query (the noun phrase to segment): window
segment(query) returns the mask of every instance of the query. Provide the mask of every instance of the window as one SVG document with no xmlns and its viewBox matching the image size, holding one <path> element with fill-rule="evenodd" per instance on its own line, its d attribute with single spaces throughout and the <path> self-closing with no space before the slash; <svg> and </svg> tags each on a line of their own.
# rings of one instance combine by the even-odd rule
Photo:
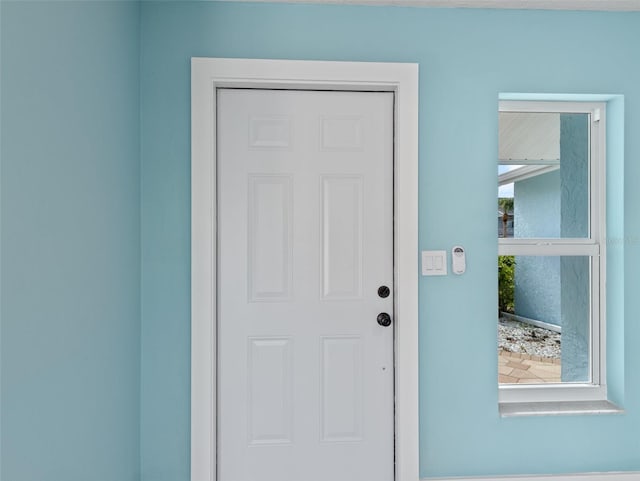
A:
<svg viewBox="0 0 640 481">
<path fill-rule="evenodd" d="M 498 315 L 499 403 L 530 402 L 593 401 L 606 400 L 605 363 L 605 274 L 606 270 L 605 175 L 605 103 L 520 101 L 500 101 L 499 108 L 498 217 L 497 223 L 499 296 Z"/>
</svg>

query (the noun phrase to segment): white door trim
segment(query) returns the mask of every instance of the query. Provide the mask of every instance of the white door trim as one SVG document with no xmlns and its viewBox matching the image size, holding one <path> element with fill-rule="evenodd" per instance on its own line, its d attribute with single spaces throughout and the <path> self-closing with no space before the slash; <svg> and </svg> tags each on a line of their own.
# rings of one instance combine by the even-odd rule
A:
<svg viewBox="0 0 640 481">
<path fill-rule="evenodd" d="M 395 481 L 417 481 L 419 477 L 418 426 L 418 243 L 417 191 L 418 156 L 418 64 L 193 58 L 191 66 L 192 197 L 191 286 L 191 481 L 216 481 L 216 290 L 216 138 L 216 88 L 227 87 L 377 91 L 391 91 L 395 92 L 394 191 L 394 240 L 396 304 L 395 321 Z"/>
</svg>

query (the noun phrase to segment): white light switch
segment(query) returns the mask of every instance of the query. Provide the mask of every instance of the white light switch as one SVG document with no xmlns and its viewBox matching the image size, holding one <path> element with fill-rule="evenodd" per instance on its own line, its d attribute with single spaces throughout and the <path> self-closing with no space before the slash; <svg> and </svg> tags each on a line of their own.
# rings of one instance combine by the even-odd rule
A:
<svg viewBox="0 0 640 481">
<path fill-rule="evenodd" d="M 427 276 L 447 275 L 447 250 L 433 250 L 431 251 L 422 251 L 422 275 Z"/>
</svg>

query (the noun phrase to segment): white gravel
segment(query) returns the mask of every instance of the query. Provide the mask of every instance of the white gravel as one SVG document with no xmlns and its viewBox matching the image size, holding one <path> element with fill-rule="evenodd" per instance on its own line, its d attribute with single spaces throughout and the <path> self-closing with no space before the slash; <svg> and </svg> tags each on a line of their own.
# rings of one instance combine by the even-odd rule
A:
<svg viewBox="0 0 640 481">
<path fill-rule="evenodd" d="M 498 337 L 499 349 L 509 352 L 524 353 L 545 358 L 560 358 L 561 352 L 561 337 L 560 333 L 529 325 L 512 319 L 500 318 L 498 324 Z"/>
</svg>

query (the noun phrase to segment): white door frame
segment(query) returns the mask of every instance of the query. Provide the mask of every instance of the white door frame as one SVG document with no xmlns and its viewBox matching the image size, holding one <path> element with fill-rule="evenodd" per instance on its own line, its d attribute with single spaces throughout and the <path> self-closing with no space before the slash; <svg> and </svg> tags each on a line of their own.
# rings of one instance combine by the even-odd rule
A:
<svg viewBox="0 0 640 481">
<path fill-rule="evenodd" d="M 221 87 L 372 91 L 393 91 L 395 96 L 394 143 L 394 225 L 395 347 L 395 481 L 417 481 L 419 477 L 418 426 L 418 186 L 418 64 L 193 58 L 191 65 L 191 129 L 192 135 L 191 236 L 191 481 L 216 481 L 216 312 L 216 259 L 217 255 L 216 208 L 216 89 Z"/>
</svg>

